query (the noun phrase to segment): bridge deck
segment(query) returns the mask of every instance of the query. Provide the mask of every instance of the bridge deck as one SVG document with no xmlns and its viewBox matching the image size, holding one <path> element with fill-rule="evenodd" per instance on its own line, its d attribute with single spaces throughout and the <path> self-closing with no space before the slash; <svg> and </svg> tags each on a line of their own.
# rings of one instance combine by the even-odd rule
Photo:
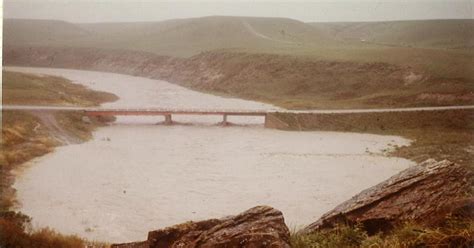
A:
<svg viewBox="0 0 474 248">
<path fill-rule="evenodd" d="M 118 116 L 141 115 L 151 115 L 149 116 L 158 115 L 212 115 L 247 116 L 264 116 L 269 112 L 263 111 L 247 111 L 225 110 L 177 110 L 155 109 L 101 109 L 97 109 L 93 110 L 89 109 L 88 110 L 84 110 L 84 114 L 92 116 Z"/>
<path fill-rule="evenodd" d="M 0 110 L 7 111 L 52 111 L 77 111 L 84 112 L 90 115 L 170 115 L 178 114 L 187 115 L 248 115 L 263 116 L 267 114 L 279 112 L 283 113 L 306 114 L 338 114 L 361 113 L 397 112 L 435 111 L 457 110 L 468 109 L 474 109 L 474 105 L 454 106 L 420 107 L 396 108 L 361 109 L 307 110 L 287 110 L 283 109 L 273 110 L 246 110 L 224 109 L 190 109 L 152 108 L 118 108 L 96 107 L 77 107 L 55 106 L 38 106 L 16 105 L 3 105 Z"/>
</svg>

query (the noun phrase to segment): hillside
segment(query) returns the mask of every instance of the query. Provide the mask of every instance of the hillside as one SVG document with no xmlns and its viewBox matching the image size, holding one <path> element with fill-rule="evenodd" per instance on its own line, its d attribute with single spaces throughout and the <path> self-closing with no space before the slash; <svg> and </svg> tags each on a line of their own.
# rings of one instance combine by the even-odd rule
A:
<svg viewBox="0 0 474 248">
<path fill-rule="evenodd" d="M 179 19 L 157 22 L 115 23 L 97 23 L 75 24 L 62 21 L 42 20 L 6 19 L 4 23 L 4 46 L 42 46 L 87 47 L 144 51 L 162 55 L 186 57 L 205 51 L 224 49 L 231 50 L 262 51 L 276 53 L 314 54 L 329 48 L 348 49 L 386 48 L 387 46 L 404 47 L 472 49 L 474 45 L 474 20 L 440 20 L 373 22 L 333 23 L 305 23 L 295 20 L 283 18 L 242 17 L 222 16 L 210 16 L 197 18 Z"/>
<path fill-rule="evenodd" d="M 220 49 L 261 49 L 265 48 L 280 49 L 291 49 L 306 44 L 322 46 L 334 45 L 338 43 L 313 26 L 292 19 L 280 18 L 238 17 L 211 16 L 207 17 L 171 20 L 158 22 L 75 24 L 57 21 L 15 20 L 5 20 L 5 45 L 26 46 L 50 46 L 83 47 L 135 50 L 149 52 L 162 55 L 177 56 L 190 56 L 205 51 Z"/>
<path fill-rule="evenodd" d="M 24 49 L 17 48 L 5 50 L 5 64 L 13 65 L 64 68 L 111 72 L 164 80 L 205 92 L 267 102 L 287 108 L 298 109 L 323 108 L 323 109 L 344 108 L 406 107 L 425 106 L 465 105 L 474 103 L 474 85 L 471 78 L 443 78 L 434 76 L 424 71 L 407 66 L 401 66 L 385 63 L 323 61 L 284 55 L 219 52 L 207 52 L 187 58 L 176 58 L 144 53 L 116 50 L 83 49 L 29 48 Z"/>
<path fill-rule="evenodd" d="M 381 62 L 422 69 L 439 77 L 474 78 L 474 66 L 469 66 L 474 60 L 474 49 L 443 49 L 447 48 L 467 48 L 472 47 L 474 20 L 439 20 L 360 23 L 305 23 L 295 20 L 283 18 L 235 17 L 212 16 L 198 18 L 180 19 L 158 22 L 74 24 L 60 21 L 5 19 L 4 47 L 8 49 L 14 47 L 82 47 L 106 49 L 132 50 L 176 57 L 190 57 L 203 52 L 219 50 L 223 51 L 276 54 L 303 57 L 319 60 L 369 62 Z M 360 42 L 361 38 L 367 42 Z"/>
<path fill-rule="evenodd" d="M 64 106 L 70 105 L 75 106 L 97 106 L 99 102 L 110 102 L 119 99 L 111 93 L 93 91 L 88 89 L 82 85 L 73 83 L 61 77 L 49 76 L 44 76 L 7 71 L 3 71 L 3 77 L 4 83 L 2 88 L 3 90 L 3 104 L 34 105 L 46 105 L 51 106 L 55 105 Z"/>
<path fill-rule="evenodd" d="M 323 45 L 328 45 L 335 42 L 313 27 L 302 22 L 290 19 L 278 18 L 226 17 L 213 16 L 208 17 L 174 20 L 151 23 L 121 23 L 99 24 L 82 24 L 81 27 L 95 33 L 102 40 L 108 39 L 110 44 L 113 48 L 130 49 L 129 42 L 133 41 L 133 49 L 165 55 L 190 55 L 209 50 L 235 48 L 291 47 L 306 43 L 315 43 Z"/>
<path fill-rule="evenodd" d="M 394 46 L 435 48 L 462 49 L 472 49 L 474 46 L 474 20 L 433 20 L 411 21 L 370 22 L 313 23 L 311 25 L 325 31 L 325 33 L 339 40 L 352 41 L 356 41 Z"/>
<path fill-rule="evenodd" d="M 37 20 L 15 19 L 5 19 L 3 25 L 4 46 L 8 47 L 12 45 L 27 46 L 39 46 L 52 45 L 65 46 L 72 41 L 85 39 L 85 38 L 90 36 L 91 34 L 85 30 L 74 24 L 62 21 L 50 20 Z"/>
<path fill-rule="evenodd" d="M 464 27 L 474 25 L 472 20 L 413 21 L 372 23 L 329 23 L 309 24 L 286 18 L 235 17 L 212 16 L 208 17 L 172 20 L 160 22 L 73 24 L 55 21 L 7 20 L 5 24 L 5 44 L 4 48 L 5 64 L 64 67 L 78 69 L 104 70 L 134 75 L 150 76 L 204 91 L 268 102 L 291 108 L 330 108 L 416 106 L 462 104 L 472 104 L 474 87 L 474 52 L 464 40 L 470 40 L 470 32 L 465 32 Z M 366 42 L 361 42 L 358 35 L 364 35 Z M 419 48 L 406 44 L 416 44 Z"/>
</svg>

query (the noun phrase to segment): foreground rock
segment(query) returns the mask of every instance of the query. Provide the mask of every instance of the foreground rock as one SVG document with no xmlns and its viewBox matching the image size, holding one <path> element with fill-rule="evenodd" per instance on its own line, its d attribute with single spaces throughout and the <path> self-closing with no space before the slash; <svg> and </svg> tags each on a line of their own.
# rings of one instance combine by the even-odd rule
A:
<svg viewBox="0 0 474 248">
<path fill-rule="evenodd" d="M 445 160 L 440 162 L 428 160 L 421 164 L 410 168 L 373 187 L 363 191 L 349 200 L 341 204 L 331 211 L 322 216 L 319 220 L 304 229 L 302 233 L 310 233 L 316 230 L 332 227 L 339 223 L 362 223 L 369 233 L 388 230 L 398 223 L 409 221 L 430 225 L 435 225 L 444 219 L 446 215 L 463 209 L 473 209 L 473 199 L 470 193 L 470 186 L 472 182 L 472 172 L 461 166 Z"/>
<path fill-rule="evenodd" d="M 289 247 L 289 231 L 284 222 L 283 216 L 281 212 L 270 207 L 264 206 L 259 206 L 248 210 L 238 215 L 228 217 L 221 219 L 213 219 L 197 222 L 189 222 L 158 230 L 149 232 L 147 241 L 112 245 L 115 248 L 137 248 L 186 247 L 285 247 Z"/>
</svg>

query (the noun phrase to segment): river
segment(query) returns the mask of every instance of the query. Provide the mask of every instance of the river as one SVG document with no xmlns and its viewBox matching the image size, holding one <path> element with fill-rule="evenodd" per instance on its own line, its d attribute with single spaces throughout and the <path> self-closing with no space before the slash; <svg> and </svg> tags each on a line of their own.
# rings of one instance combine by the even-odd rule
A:
<svg viewBox="0 0 474 248">
<path fill-rule="evenodd" d="M 223 127 L 215 125 L 222 117 L 187 117 L 174 118 L 179 124 L 170 126 L 155 125 L 162 117 L 121 117 L 112 125 L 100 128 L 93 133 L 93 139 L 84 143 L 58 147 L 54 152 L 29 162 L 17 177 L 15 184 L 20 210 L 33 218 L 34 227 L 50 227 L 67 234 L 77 234 L 88 239 L 113 242 L 144 240 L 148 231 L 191 220 L 200 220 L 236 214 L 256 205 L 269 205 L 282 211 L 290 228 L 297 228 L 315 221 L 324 213 L 362 190 L 379 183 L 414 163 L 404 159 L 384 156 L 384 150 L 391 149 L 396 145 L 408 145 L 410 141 L 400 137 L 365 134 L 332 132 L 296 132 L 264 129 L 262 117 L 235 117 L 228 120 L 241 125 Z M 97 90 L 108 91 L 120 97 L 118 101 L 102 105 L 108 107 L 153 107 L 274 110 L 279 108 L 262 103 L 221 97 L 200 93 L 162 81 L 117 74 L 74 70 L 35 68 L 8 67 L 9 70 L 62 76 Z"/>
</svg>

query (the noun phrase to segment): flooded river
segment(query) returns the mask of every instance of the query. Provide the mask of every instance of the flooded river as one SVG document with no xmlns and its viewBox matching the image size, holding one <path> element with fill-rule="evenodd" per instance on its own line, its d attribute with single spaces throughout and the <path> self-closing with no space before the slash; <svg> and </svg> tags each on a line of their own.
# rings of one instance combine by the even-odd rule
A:
<svg viewBox="0 0 474 248">
<path fill-rule="evenodd" d="M 311 223 L 327 211 L 364 189 L 373 185 L 410 166 L 412 162 L 404 159 L 383 157 L 383 150 L 396 145 L 407 145 L 409 141 L 399 137 L 349 133 L 325 132 L 294 132 L 263 129 L 263 118 L 228 118 L 232 122 L 246 125 L 223 127 L 215 125 L 222 117 L 172 117 L 181 124 L 171 126 L 155 125 L 162 117 L 119 118 L 115 124 L 98 129 L 90 142 L 59 147 L 52 153 L 32 161 L 23 172 L 19 174 L 15 184 L 21 211 L 31 216 L 36 227 L 52 227 L 64 233 L 75 234 L 94 240 L 118 242 L 144 240 L 148 231 L 190 220 L 199 220 L 235 214 L 257 205 L 270 205 L 282 211 L 290 228 L 297 227 Z M 10 70 L 63 76 L 94 89 L 111 92 L 120 97 L 118 102 L 103 104 L 108 107 L 148 107 L 250 109 L 254 110 L 277 109 L 274 106 L 236 99 L 224 98 L 196 92 L 162 81 L 116 74 L 73 70 L 9 67 Z"/>
</svg>

